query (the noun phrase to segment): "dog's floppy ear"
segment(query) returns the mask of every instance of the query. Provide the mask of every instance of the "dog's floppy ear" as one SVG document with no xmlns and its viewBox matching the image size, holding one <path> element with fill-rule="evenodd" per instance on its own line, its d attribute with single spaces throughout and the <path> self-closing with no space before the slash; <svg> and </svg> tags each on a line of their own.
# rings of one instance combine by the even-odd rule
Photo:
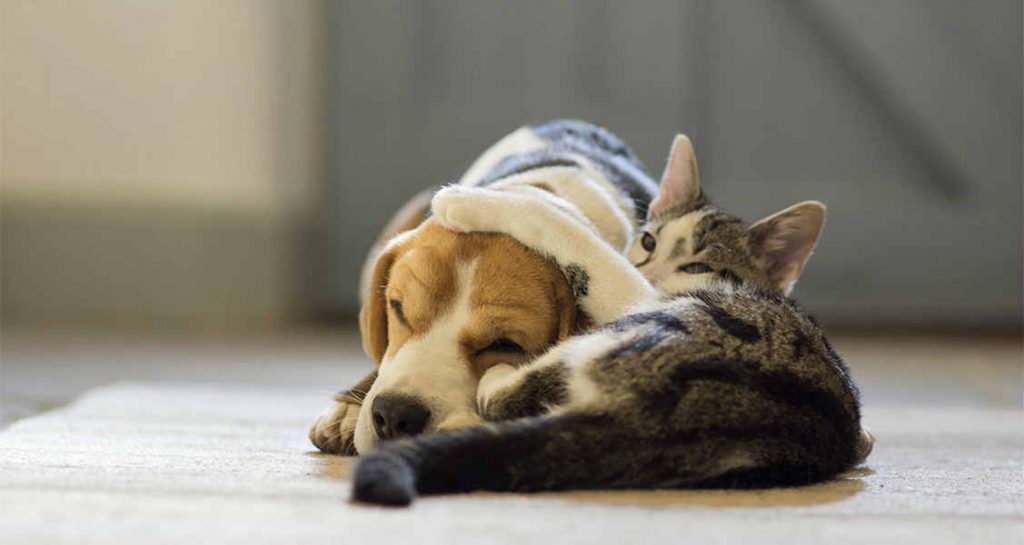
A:
<svg viewBox="0 0 1024 545">
<path fill-rule="evenodd" d="M 379 364 L 382 360 L 388 345 L 388 329 L 385 296 L 385 292 L 392 267 L 400 252 L 400 246 L 396 244 L 390 244 L 384 248 L 377 257 L 372 276 L 367 283 L 364 299 L 359 318 L 362 343 L 365 352 Z"/>
<path fill-rule="evenodd" d="M 557 341 L 561 341 L 590 327 L 591 320 L 578 307 L 567 281 L 560 278 L 555 287 L 555 302 L 558 314 L 558 324 Z"/>
<path fill-rule="evenodd" d="M 362 304 L 366 302 L 378 257 L 383 248 L 393 239 L 400 234 L 413 230 L 423 223 L 430 209 L 431 200 L 435 190 L 428 190 L 418 194 L 408 201 L 390 220 L 381 232 L 378 238 L 372 246 L 362 267 L 360 279 L 360 300 Z"/>
</svg>

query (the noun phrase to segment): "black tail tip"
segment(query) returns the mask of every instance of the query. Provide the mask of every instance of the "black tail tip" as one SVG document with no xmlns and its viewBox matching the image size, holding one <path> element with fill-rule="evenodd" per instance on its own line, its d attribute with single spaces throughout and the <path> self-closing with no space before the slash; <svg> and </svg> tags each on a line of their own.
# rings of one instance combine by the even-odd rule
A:
<svg viewBox="0 0 1024 545">
<path fill-rule="evenodd" d="M 416 495 L 415 481 L 412 469 L 406 462 L 399 457 L 386 452 L 378 452 L 366 456 L 359 462 L 354 471 L 353 479 L 352 500 L 356 502 L 398 507 L 407 506 L 412 503 Z"/>
</svg>

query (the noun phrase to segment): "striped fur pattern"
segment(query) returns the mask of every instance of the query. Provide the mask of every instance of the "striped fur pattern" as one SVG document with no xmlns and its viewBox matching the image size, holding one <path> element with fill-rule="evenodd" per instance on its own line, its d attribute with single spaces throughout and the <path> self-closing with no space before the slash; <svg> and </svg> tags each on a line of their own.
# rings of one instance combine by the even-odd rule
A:
<svg viewBox="0 0 1024 545">
<path fill-rule="evenodd" d="M 549 167 L 593 168 L 616 189 L 625 193 L 633 206 L 636 217 L 642 218 L 646 215 L 654 190 L 654 185 L 640 160 L 628 146 L 614 134 L 600 127 L 578 120 L 559 119 L 530 126 L 525 129 L 545 144 L 541 147 L 505 156 L 482 178 L 473 185 L 485 187 L 514 175 Z"/>
<path fill-rule="evenodd" d="M 657 186 L 633 151 L 619 138 L 605 129 L 582 121 L 560 119 L 523 127 L 506 136 L 483 153 L 457 182 L 459 186 L 484 187 L 501 191 L 519 191 L 537 188 L 566 209 L 577 212 L 579 221 L 591 224 L 598 236 L 619 249 L 623 249 L 636 229 L 646 216 Z"/>
<path fill-rule="evenodd" d="M 448 226 L 467 231 L 504 231 L 556 261 L 567 273 L 588 279 L 577 301 L 600 326 L 588 334 L 569 339 L 523 367 L 498 364 L 486 371 L 478 388 L 478 409 L 489 425 L 383 444 L 362 460 L 354 473 L 354 500 L 406 506 L 417 495 L 481 490 L 528 491 L 600 488 L 754 487 L 797 485 L 828 479 L 864 460 L 872 441 L 861 429 L 858 393 L 848 370 L 817 324 L 787 296 L 814 247 L 823 222 L 823 206 L 805 202 L 751 225 L 712 206 L 700 190 L 691 144 L 683 136 L 674 144 L 657 199 L 651 203 L 647 221 L 624 257 L 565 217 L 557 206 L 477 188 L 449 188 L 434 198 L 434 212 Z M 600 302 L 620 289 L 643 294 L 628 305 Z"/>
</svg>

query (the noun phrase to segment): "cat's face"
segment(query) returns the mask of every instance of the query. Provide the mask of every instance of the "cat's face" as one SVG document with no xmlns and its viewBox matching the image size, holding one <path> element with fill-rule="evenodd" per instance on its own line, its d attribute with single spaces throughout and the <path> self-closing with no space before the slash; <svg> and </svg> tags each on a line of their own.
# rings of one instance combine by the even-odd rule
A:
<svg viewBox="0 0 1024 545">
<path fill-rule="evenodd" d="M 634 239 L 628 253 L 628 258 L 661 293 L 680 293 L 700 288 L 712 279 L 722 279 L 732 281 L 745 280 L 768 286 L 770 282 L 753 258 L 748 246 L 746 225 L 739 219 L 711 207 L 703 207 L 676 217 L 649 221 Z"/>
<path fill-rule="evenodd" d="M 651 206 L 647 223 L 632 241 L 627 257 L 662 294 L 676 294 L 698 289 L 715 279 L 753 283 L 774 292 L 788 294 L 799 276 L 816 243 L 824 221 L 824 205 L 813 201 L 800 203 L 751 225 L 710 205 L 700 190 L 698 172 L 692 146 L 687 138 L 679 135 L 674 143 L 657 197 Z"/>
</svg>

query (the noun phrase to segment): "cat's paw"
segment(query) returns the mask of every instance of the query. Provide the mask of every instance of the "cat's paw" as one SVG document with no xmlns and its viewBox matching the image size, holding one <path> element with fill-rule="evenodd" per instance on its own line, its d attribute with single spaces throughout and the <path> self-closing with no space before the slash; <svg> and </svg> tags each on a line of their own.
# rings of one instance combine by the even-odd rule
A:
<svg viewBox="0 0 1024 545">
<path fill-rule="evenodd" d="M 481 378 L 478 385 L 477 396 L 477 405 L 479 413 L 486 418 L 498 394 L 509 385 L 516 370 L 516 368 L 508 364 L 496 364 L 488 369 Z"/>
<path fill-rule="evenodd" d="M 491 230 L 495 219 L 492 215 L 497 209 L 499 197 L 494 191 L 480 188 L 460 186 L 448 186 L 437 192 L 433 198 L 431 206 L 434 217 L 442 226 L 457 232 L 474 232 Z"/>
<path fill-rule="evenodd" d="M 320 414 L 309 431 L 309 439 L 322 452 L 330 454 L 356 455 L 354 440 L 357 420 L 360 409 L 359 405 L 342 401 L 335 401 Z"/>
<path fill-rule="evenodd" d="M 857 464 L 864 463 L 873 450 L 876 440 L 867 428 L 862 426 L 860 432 L 860 436 L 857 447 Z"/>
</svg>

